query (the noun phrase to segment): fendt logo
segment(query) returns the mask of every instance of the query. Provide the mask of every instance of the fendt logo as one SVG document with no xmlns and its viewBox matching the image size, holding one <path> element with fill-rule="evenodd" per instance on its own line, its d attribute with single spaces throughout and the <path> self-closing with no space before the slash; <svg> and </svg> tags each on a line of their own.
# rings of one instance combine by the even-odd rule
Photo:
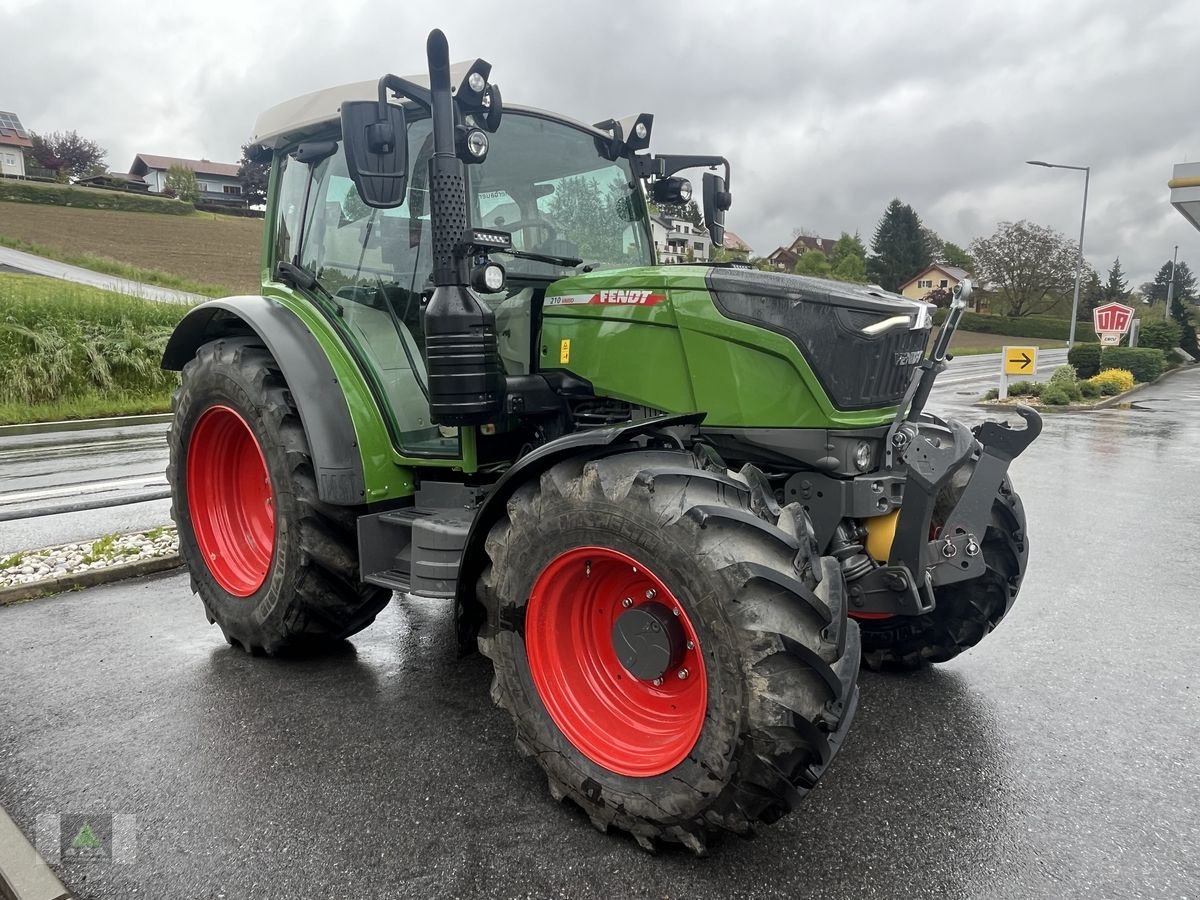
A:
<svg viewBox="0 0 1200 900">
<path fill-rule="evenodd" d="M 547 298 L 545 304 L 549 306 L 566 305 L 607 305 L 630 306 L 651 306 L 666 301 L 666 294 L 656 294 L 649 290 L 603 290 L 593 294 L 578 294 Z"/>
</svg>

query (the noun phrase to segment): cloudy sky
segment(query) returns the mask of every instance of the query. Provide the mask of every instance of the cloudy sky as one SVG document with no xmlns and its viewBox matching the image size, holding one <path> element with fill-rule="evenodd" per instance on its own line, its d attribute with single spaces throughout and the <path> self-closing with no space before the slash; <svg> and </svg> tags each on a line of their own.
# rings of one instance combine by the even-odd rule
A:
<svg viewBox="0 0 1200 900">
<path fill-rule="evenodd" d="M 312 2 L 261 0 L 152 3 L 82 0 L 7 0 L 0 8 L 0 109 L 15 111 L 32 131 L 77 130 L 108 148 L 111 168 L 124 172 L 137 152 L 235 161 L 259 111 L 293 95 L 340 83 L 421 71 L 426 32 L 440 26 L 449 38 L 452 59 L 485 57 L 507 100 L 557 110 L 588 122 L 647 110 L 656 114 L 654 149 L 664 152 L 719 152 L 732 160 L 734 202 L 728 223 L 764 256 L 802 227 L 825 236 L 856 230 L 869 238 L 885 205 L 894 195 L 910 203 L 943 238 L 963 244 L 993 231 L 998 221 L 1025 218 L 1077 236 L 1083 174 L 1025 166 L 1027 158 L 1093 166 L 1085 254 L 1102 273 L 1118 254 L 1135 285 L 1147 280 L 1178 243 L 1181 257 L 1200 267 L 1200 234 L 1169 206 L 1167 184 L 1174 163 L 1200 160 L 1200 22 L 1194 1 L 1049 0 L 869 2 L 560 2 L 451 3 L 422 0 Z"/>
</svg>

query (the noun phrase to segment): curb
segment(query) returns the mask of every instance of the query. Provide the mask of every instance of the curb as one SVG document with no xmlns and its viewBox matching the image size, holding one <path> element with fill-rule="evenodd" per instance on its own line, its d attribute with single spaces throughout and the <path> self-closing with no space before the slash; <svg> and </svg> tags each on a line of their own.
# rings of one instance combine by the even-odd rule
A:
<svg viewBox="0 0 1200 900">
<path fill-rule="evenodd" d="M 0 438 L 5 436 L 93 430 L 108 428 L 170 423 L 172 417 L 171 413 L 160 413 L 113 417 L 53 421 L 49 422 L 19 423 L 0 425 Z"/>
<path fill-rule="evenodd" d="M 1132 389 L 1123 393 L 1109 397 L 1092 405 L 1070 407 L 1042 406 L 1032 407 L 1040 413 L 1044 412 L 1059 413 L 1083 413 L 1107 409 L 1127 400 L 1131 396 L 1147 388 L 1155 386 L 1173 376 L 1188 371 L 1192 371 L 1197 365 L 1183 365 L 1165 372 L 1152 382 L 1135 385 Z M 1000 403 L 985 401 L 978 401 L 971 405 L 982 409 L 1003 410 L 1014 409 L 1020 403 Z"/>
<path fill-rule="evenodd" d="M 76 589 L 89 587 L 170 570 L 182 566 L 183 562 L 178 553 L 124 564 L 89 570 L 28 583 L 0 588 L 0 607 Z"/>
<path fill-rule="evenodd" d="M 73 897 L 7 814 L 0 807 L 0 899 L 5 900 L 69 900 Z"/>
</svg>

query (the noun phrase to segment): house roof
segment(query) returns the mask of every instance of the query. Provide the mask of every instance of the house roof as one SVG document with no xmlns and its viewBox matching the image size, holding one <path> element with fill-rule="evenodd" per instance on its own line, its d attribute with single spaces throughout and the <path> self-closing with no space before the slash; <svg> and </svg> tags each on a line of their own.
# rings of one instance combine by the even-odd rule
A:
<svg viewBox="0 0 1200 900">
<path fill-rule="evenodd" d="M 799 255 L 809 250 L 816 250 L 827 256 L 831 256 L 836 244 L 835 240 L 805 235 L 799 235 L 795 239 L 789 248 L 793 253 Z"/>
<path fill-rule="evenodd" d="M 0 144 L 28 148 L 32 148 L 32 142 L 16 114 L 0 110 Z"/>
<path fill-rule="evenodd" d="M 931 272 L 938 271 L 944 274 L 949 278 L 954 280 L 955 283 L 960 282 L 969 277 L 969 273 L 965 270 L 961 268 L 953 266 L 938 264 L 931 264 L 898 287 L 897 293 L 901 292 L 907 287 L 920 279 L 924 278 Z"/>
<path fill-rule="evenodd" d="M 752 252 L 751 248 L 741 237 L 731 230 L 726 229 L 724 237 L 724 249 L 737 251 Z"/>
<path fill-rule="evenodd" d="M 130 167 L 130 175 L 141 176 L 152 170 L 167 170 L 174 166 L 182 166 L 190 169 L 197 174 L 234 178 L 238 177 L 239 165 L 233 164 L 146 154 L 138 154 Z"/>
</svg>

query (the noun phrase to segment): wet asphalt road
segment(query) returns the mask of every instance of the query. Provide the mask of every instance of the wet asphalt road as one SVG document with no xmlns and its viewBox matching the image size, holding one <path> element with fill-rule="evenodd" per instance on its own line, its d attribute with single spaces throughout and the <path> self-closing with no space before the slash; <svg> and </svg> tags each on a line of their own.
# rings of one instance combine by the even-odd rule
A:
<svg viewBox="0 0 1200 900">
<path fill-rule="evenodd" d="M 1134 409 L 1048 417 L 1044 434 L 1014 466 L 1014 481 L 1026 500 L 1032 546 L 1030 570 L 1016 608 L 994 635 L 953 663 L 913 676 L 862 675 L 862 703 L 847 746 L 803 807 L 750 841 L 724 840 L 703 861 L 677 850 L 650 857 L 621 836 L 601 836 L 578 811 L 552 802 L 534 764 L 515 753 L 508 717 L 488 702 L 489 670 L 483 658 L 455 659 L 448 608 L 398 601 L 337 657 L 300 663 L 251 658 L 227 648 L 178 573 L 0 609 L 0 803 L 29 835 L 40 813 L 112 813 L 136 816 L 136 857 L 133 863 L 66 862 L 58 873 L 81 897 L 855 897 L 1119 897 L 1200 897 L 1200 630 L 1194 585 L 1200 437 L 1200 372 L 1188 372 L 1141 393 Z"/>
</svg>

